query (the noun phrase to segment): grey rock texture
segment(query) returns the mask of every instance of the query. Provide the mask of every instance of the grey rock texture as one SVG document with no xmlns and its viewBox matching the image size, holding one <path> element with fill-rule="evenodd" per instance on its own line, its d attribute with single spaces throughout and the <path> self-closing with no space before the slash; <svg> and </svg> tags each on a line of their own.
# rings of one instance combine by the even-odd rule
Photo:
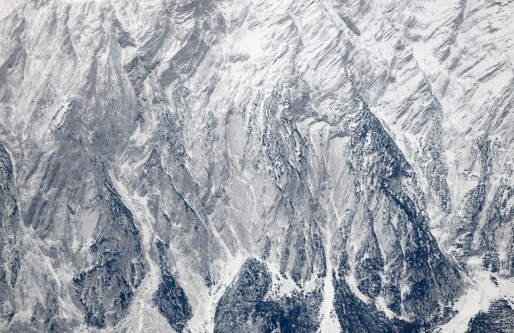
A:
<svg viewBox="0 0 514 333">
<path fill-rule="evenodd" d="M 490 306 L 487 312 L 482 312 L 473 317 L 469 324 L 469 328 L 468 332 L 508 332 L 514 330 L 514 310 L 507 300 L 502 299 L 493 302 Z"/>
<path fill-rule="evenodd" d="M 487 329 L 509 333 L 514 302 L 514 150 L 513 1 L 351 1 L 73 0 L 3 0 L 0 4 L 0 332 L 480 332 Z"/>
<path fill-rule="evenodd" d="M 236 279 L 227 289 L 218 303 L 216 309 L 214 332 L 243 332 L 247 331 L 266 332 L 315 332 L 319 327 L 319 310 L 322 298 L 320 288 L 306 294 L 294 293 L 290 296 L 275 298 L 270 296 L 272 280 L 270 272 L 264 264 L 255 259 L 251 258 L 243 264 Z"/>
<path fill-rule="evenodd" d="M 159 259 L 161 274 L 161 280 L 154 295 L 154 302 L 161 314 L 167 318 L 171 326 L 178 332 L 182 331 L 187 322 L 192 316 L 192 311 L 187 298 L 183 290 L 169 271 L 167 251 L 168 251 L 170 246 L 159 241 L 156 245 L 159 252 Z"/>
<path fill-rule="evenodd" d="M 0 236 L 0 257 L 2 264 L 0 267 L 0 289 L 1 327 L 5 328 L 12 319 L 16 311 L 16 304 L 14 301 L 14 289 L 16 285 L 20 268 L 21 233 L 20 224 L 21 219 L 18 205 L 14 193 L 14 170 L 11 158 L 9 154 L 1 144 L 0 146 L 0 200 L 1 204 L 0 219 L 1 223 Z"/>
</svg>

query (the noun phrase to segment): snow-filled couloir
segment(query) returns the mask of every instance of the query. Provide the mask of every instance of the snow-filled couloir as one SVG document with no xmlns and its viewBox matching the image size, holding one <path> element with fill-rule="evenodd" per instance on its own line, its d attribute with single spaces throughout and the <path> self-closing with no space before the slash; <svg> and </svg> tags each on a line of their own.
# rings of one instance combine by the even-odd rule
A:
<svg viewBox="0 0 514 333">
<path fill-rule="evenodd" d="M 514 1 L 452 1 L 220 0 L 2 0 L 0 10 L 0 331 L 13 332 L 404 332 L 511 332 L 514 328 L 514 122 L 513 115 Z"/>
</svg>

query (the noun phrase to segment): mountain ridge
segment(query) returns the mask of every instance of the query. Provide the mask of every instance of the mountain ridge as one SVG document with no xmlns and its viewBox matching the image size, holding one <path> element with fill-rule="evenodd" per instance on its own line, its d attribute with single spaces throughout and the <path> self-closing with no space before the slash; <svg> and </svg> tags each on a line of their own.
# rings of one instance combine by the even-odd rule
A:
<svg viewBox="0 0 514 333">
<path fill-rule="evenodd" d="M 508 332 L 507 320 L 512 317 L 514 260 L 514 203 L 512 187 L 512 61 L 514 46 L 510 27 L 512 2 L 468 1 L 395 2 L 298 1 L 272 2 L 137 0 L 7 1 L 0 7 L 0 197 L 0 252 L 3 264 L 0 273 L 0 331 L 140 332 L 145 331 L 225 331 L 386 332 L 475 332 L 490 324 Z"/>
</svg>

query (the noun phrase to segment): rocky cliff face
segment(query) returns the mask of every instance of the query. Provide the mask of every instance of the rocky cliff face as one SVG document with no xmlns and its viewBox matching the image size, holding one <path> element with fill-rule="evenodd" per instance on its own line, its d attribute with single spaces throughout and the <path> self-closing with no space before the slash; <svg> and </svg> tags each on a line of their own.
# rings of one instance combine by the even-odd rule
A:
<svg viewBox="0 0 514 333">
<path fill-rule="evenodd" d="M 0 12 L 0 331 L 15 332 L 400 332 L 480 332 L 490 326 L 500 333 L 511 331 L 514 301 L 513 76 L 514 41 L 512 34 L 514 3 L 506 1 L 270 1 L 4 0 Z"/>
</svg>

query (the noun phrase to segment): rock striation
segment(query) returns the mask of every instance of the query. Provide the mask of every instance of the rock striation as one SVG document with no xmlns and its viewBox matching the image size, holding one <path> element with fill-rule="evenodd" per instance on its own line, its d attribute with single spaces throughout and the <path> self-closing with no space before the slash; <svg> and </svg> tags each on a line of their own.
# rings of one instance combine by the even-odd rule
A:
<svg viewBox="0 0 514 333">
<path fill-rule="evenodd" d="M 514 2 L 481 0 L 346 1 L 118 0 L 3 0 L 0 6 L 0 332 L 456 332 L 511 331 L 514 301 L 514 133 L 513 20 Z"/>
</svg>

